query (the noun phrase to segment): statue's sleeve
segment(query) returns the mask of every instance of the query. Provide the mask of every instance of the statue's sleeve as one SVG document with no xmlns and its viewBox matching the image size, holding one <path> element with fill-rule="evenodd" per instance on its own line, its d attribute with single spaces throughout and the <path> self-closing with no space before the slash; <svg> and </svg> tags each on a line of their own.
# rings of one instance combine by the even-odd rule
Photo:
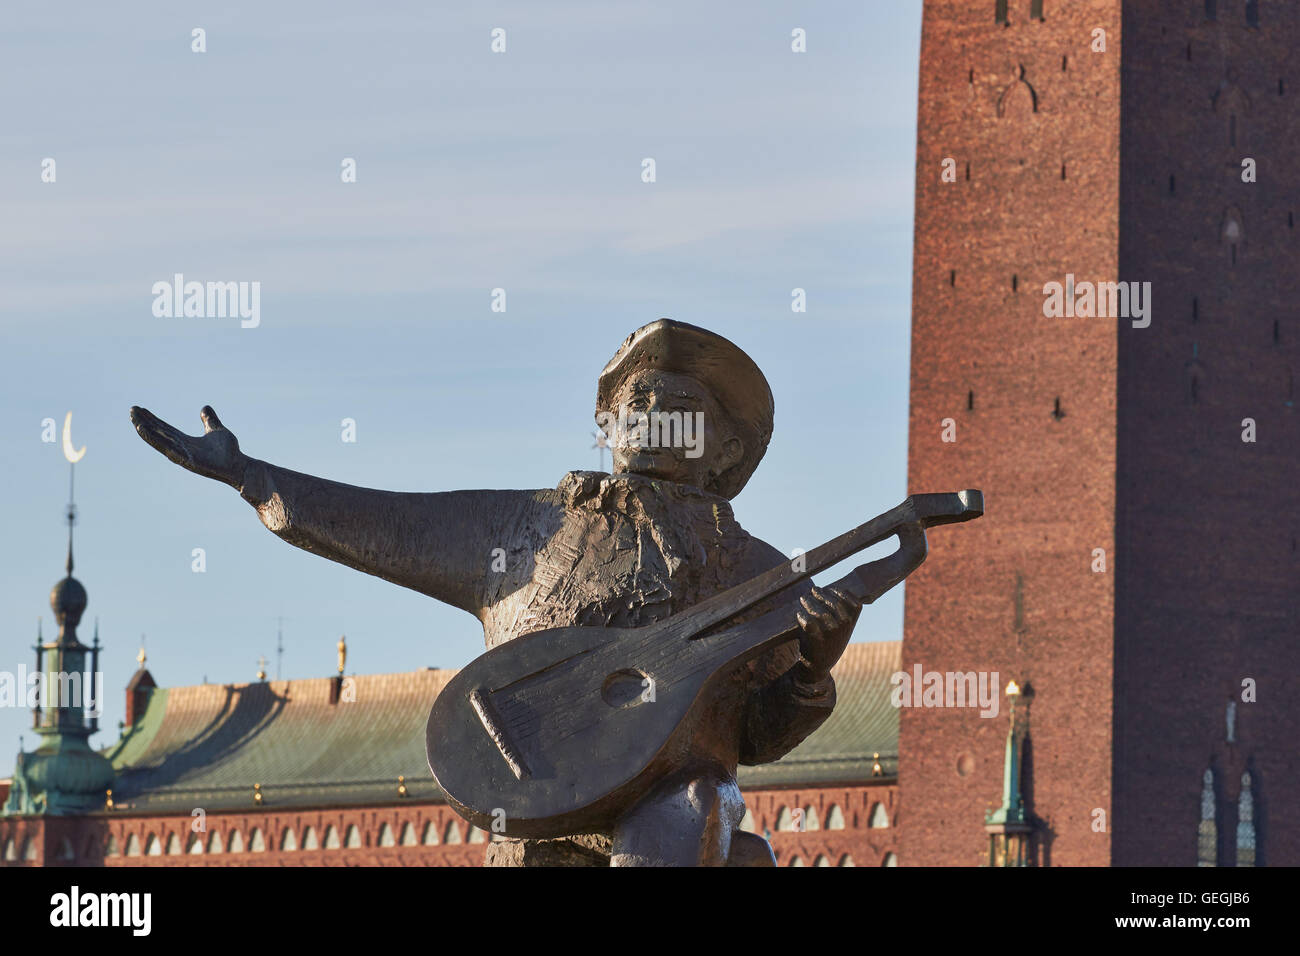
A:
<svg viewBox="0 0 1300 956">
<path fill-rule="evenodd" d="M 775 761 L 788 753 L 819 727 L 830 716 L 836 701 L 835 682 L 830 675 L 819 681 L 812 680 L 800 655 L 798 641 L 792 640 L 771 650 L 749 665 L 751 675 L 742 728 L 739 759 L 741 764 L 754 765 Z M 810 584 L 803 582 L 784 591 L 751 609 L 746 616 L 761 614 L 775 607 L 789 607 L 793 616 L 797 600 L 811 591 Z M 756 540 L 763 552 L 756 564 L 758 574 L 784 560 L 783 554 Z"/>
<path fill-rule="evenodd" d="M 526 491 L 474 490 L 433 493 L 403 493 L 361 488 L 284 469 L 261 461 L 251 460 L 239 493 L 256 508 L 265 527 L 299 548 L 425 594 L 478 615 L 494 547 L 507 547 L 518 523 L 524 521 L 534 493 Z"/>
</svg>

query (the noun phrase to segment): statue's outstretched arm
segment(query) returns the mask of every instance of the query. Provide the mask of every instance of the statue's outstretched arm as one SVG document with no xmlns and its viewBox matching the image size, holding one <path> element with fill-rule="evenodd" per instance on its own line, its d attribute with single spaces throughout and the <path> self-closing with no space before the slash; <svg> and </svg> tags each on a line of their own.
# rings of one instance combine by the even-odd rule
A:
<svg viewBox="0 0 1300 956">
<path fill-rule="evenodd" d="M 170 460 L 195 473 L 228 483 L 254 506 L 266 527 L 283 539 L 303 549 L 478 614 L 494 540 L 502 535 L 495 533 L 529 497 L 527 492 L 495 491 L 464 491 L 437 493 L 401 493 L 362 488 L 294 472 L 244 455 L 233 433 L 224 427 L 210 406 L 200 412 L 206 433 L 198 437 L 186 435 L 140 407 L 131 408 L 131 419 L 141 437 Z"/>
</svg>

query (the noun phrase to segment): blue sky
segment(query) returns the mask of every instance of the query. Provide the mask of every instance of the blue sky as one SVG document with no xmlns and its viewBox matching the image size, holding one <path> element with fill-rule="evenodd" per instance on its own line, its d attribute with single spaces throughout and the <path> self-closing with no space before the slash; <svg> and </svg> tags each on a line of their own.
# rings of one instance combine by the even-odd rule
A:
<svg viewBox="0 0 1300 956">
<path fill-rule="evenodd" d="M 367 673 L 462 665 L 483 649 L 478 621 L 423 597 L 296 550 L 273 537 L 233 490 L 177 469 L 138 439 L 126 415 L 134 403 L 195 434 L 200 406 L 211 403 L 251 456 L 357 485 L 398 490 L 554 486 L 568 469 L 598 467 L 592 440 L 595 377 L 628 331 L 663 315 L 714 329 L 746 349 L 768 376 L 776 399 L 776 431 L 765 460 L 734 506 L 744 527 L 784 551 L 812 547 L 904 498 L 919 3 L 555 4 L 169 4 L 20 6 L 6 13 L 0 65 L 0 459 L 5 463 L 4 543 L 0 553 L 0 670 L 31 666 L 37 618 L 53 633 L 47 593 L 63 572 L 68 467 L 57 444 L 41 442 L 41 420 L 73 413 L 73 443 L 88 450 L 77 470 L 77 575 L 90 594 L 83 637 L 99 617 L 108 697 L 100 746 L 113 739 L 141 634 L 160 684 L 249 681 L 264 654 L 273 673 L 276 619 L 284 617 L 283 677 L 330 675 L 339 633 L 348 634 L 350 670 Z M 260 281 L 261 326 L 243 330 L 236 319 L 154 317 L 150 286 L 180 271 L 189 279 Z M 862 614 L 857 641 L 901 637 L 901 588 Z M 27 710 L 0 709 L 0 773 L 10 772 L 20 733 L 34 746 Z M 791 313 L 792 288 L 807 290 L 808 313 Z M 339 182 L 344 157 L 357 160 L 357 183 Z M 192 28 L 206 29 L 207 53 L 190 52 Z M 790 52 L 793 28 L 807 30 L 807 53 Z M 356 419 L 357 443 L 341 442 L 341 419 Z M 506 53 L 490 52 L 492 28 L 506 29 Z M 495 287 L 507 289 L 507 313 L 489 310 Z M 206 549 L 207 572 L 191 572 L 191 549 Z M 655 158 L 657 182 L 641 182 L 642 158 Z M 56 160 L 57 182 L 40 182 L 44 158 Z"/>
</svg>

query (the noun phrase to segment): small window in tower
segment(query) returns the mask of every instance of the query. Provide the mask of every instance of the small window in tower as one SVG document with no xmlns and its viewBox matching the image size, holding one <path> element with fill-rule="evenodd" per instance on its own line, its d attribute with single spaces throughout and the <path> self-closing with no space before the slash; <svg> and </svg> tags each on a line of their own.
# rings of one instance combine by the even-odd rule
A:
<svg viewBox="0 0 1300 956">
<path fill-rule="evenodd" d="M 1044 20 L 1043 0 L 1031 0 L 1030 9 L 1030 18 L 1039 20 L 1040 21 Z"/>
<path fill-rule="evenodd" d="M 1197 867 L 1217 867 L 1217 850 L 1216 797 L 1214 789 L 1214 778 L 1212 770 L 1207 769 L 1203 776 L 1203 787 L 1201 797 L 1201 811 L 1197 834 Z"/>
<path fill-rule="evenodd" d="M 1199 319 L 1198 308 L 1198 298 L 1194 296 L 1192 302 L 1192 321 L 1195 322 Z"/>
<path fill-rule="evenodd" d="M 1245 16 L 1247 24 L 1252 27 L 1258 27 L 1259 23 L 1259 0 L 1246 0 L 1245 9 Z"/>
<path fill-rule="evenodd" d="M 1007 0 L 996 0 L 995 5 L 995 22 L 1006 25 L 1008 24 L 1008 5 Z"/>
<path fill-rule="evenodd" d="M 1065 417 L 1065 413 L 1061 408 L 1061 404 L 1059 396 L 1055 398 L 1054 409 L 1051 416 L 1058 421 Z"/>
<path fill-rule="evenodd" d="M 1172 173 L 1169 177 L 1168 186 L 1168 190 L 1170 195 L 1174 195 L 1176 192 L 1176 184 L 1175 177 Z"/>
<path fill-rule="evenodd" d="M 1191 61 L 1192 57 L 1192 49 L 1191 44 L 1192 43 L 1188 42 L 1185 53 L 1187 61 Z"/>
<path fill-rule="evenodd" d="M 970 174 L 971 168 L 969 161 L 965 165 L 965 178 L 968 182 L 971 178 Z"/>
<path fill-rule="evenodd" d="M 1208 20 L 1217 20 L 1217 0 L 1205 0 L 1205 15 Z"/>
<path fill-rule="evenodd" d="M 967 406 L 968 410 L 973 410 L 974 404 L 973 389 L 968 392 L 968 401 Z M 1276 329 L 1276 322 L 1275 327 Z"/>
<path fill-rule="evenodd" d="M 968 76 L 968 82 L 973 86 L 975 78 L 974 75 L 974 68 L 970 68 Z"/>
<path fill-rule="evenodd" d="M 1275 319 L 1273 323 L 1273 342 L 1275 345 L 1279 344 L 1280 336 L 1279 321 Z"/>
<path fill-rule="evenodd" d="M 1278 95 L 1280 96 L 1284 95 L 1284 80 L 1281 78 L 1279 78 L 1278 83 Z"/>
<path fill-rule="evenodd" d="M 1254 821 L 1254 803 L 1252 791 L 1252 776 L 1248 770 L 1242 773 L 1238 807 L 1238 823 L 1236 837 L 1236 866 L 1241 867 L 1254 867 L 1256 863 L 1256 831 Z"/>
<path fill-rule="evenodd" d="M 1063 72 L 1068 70 L 1068 56 L 1064 55 L 1063 54 L 1061 68 Z"/>
<path fill-rule="evenodd" d="M 956 270 L 950 270 L 950 286 L 955 287 Z"/>
<path fill-rule="evenodd" d="M 1197 404 L 1199 400 L 1198 390 L 1198 378 L 1196 374 L 1193 374 L 1190 379 L 1190 399 L 1193 404 Z"/>
<path fill-rule="evenodd" d="M 1060 173 L 1060 177 L 1063 181 L 1067 179 L 1066 164 L 1062 162 Z"/>
<path fill-rule="evenodd" d="M 1017 275 L 1013 274 L 1011 281 L 1011 285 L 1013 292 L 1018 291 L 1018 279 Z"/>
<path fill-rule="evenodd" d="M 1288 228 L 1294 228 L 1294 216 L 1293 211 L 1288 211 Z"/>
</svg>

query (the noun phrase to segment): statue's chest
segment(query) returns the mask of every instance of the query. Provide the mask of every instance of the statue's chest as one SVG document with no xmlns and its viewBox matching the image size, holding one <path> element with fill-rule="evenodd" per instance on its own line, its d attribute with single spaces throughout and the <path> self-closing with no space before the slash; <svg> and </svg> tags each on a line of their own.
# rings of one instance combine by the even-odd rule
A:
<svg viewBox="0 0 1300 956">
<path fill-rule="evenodd" d="M 533 551 L 526 581 L 495 603 L 484 615 L 489 647 L 526 633 L 558 626 L 640 626 L 661 620 L 734 583 L 734 573 L 749 538 L 734 522 L 718 521 L 709 509 L 693 509 L 673 516 L 671 521 L 576 509 L 566 514 L 558 529 Z"/>
</svg>

